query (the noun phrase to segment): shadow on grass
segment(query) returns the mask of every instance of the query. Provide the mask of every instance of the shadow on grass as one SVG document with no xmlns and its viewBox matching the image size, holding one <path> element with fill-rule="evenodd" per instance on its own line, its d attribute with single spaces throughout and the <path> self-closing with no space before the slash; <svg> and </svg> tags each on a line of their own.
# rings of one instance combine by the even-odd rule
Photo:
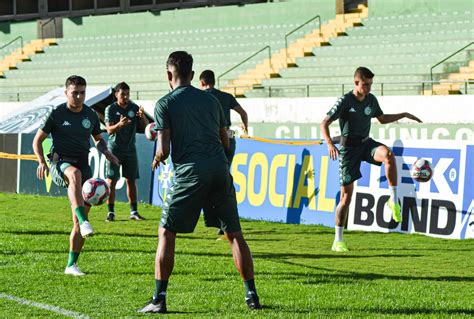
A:
<svg viewBox="0 0 474 319">
<path fill-rule="evenodd" d="M 324 271 L 328 273 L 319 275 L 322 277 L 335 278 L 340 278 L 344 280 L 352 279 L 353 280 L 378 280 L 382 279 L 399 280 L 406 280 L 410 281 L 414 280 L 431 281 L 439 281 L 474 282 L 474 277 L 444 276 L 431 277 L 415 276 L 389 275 L 390 274 L 363 273 L 359 273 L 351 271 L 346 271 L 336 270 L 332 268 L 319 267 L 301 264 L 293 262 L 286 260 L 279 260 L 278 263 L 305 268 L 317 271 Z M 305 281 L 306 284 L 317 284 L 322 282 L 316 280 L 310 281 Z M 291 275 L 300 275 L 297 273 L 288 273 Z M 340 274 L 334 274 L 334 272 L 338 272 Z M 303 277 L 307 277 L 306 273 Z"/>
</svg>

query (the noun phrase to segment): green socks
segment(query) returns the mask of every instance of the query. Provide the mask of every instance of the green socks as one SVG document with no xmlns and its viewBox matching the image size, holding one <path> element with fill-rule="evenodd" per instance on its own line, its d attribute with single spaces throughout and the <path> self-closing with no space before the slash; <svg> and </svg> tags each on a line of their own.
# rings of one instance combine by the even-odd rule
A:
<svg viewBox="0 0 474 319">
<path fill-rule="evenodd" d="M 252 280 L 248 280 L 244 281 L 245 291 L 245 297 L 246 299 L 255 298 L 257 295 L 254 279 L 250 279 Z"/>
<path fill-rule="evenodd" d="M 67 265 L 67 267 L 73 266 L 71 265 L 76 264 L 79 257 L 80 252 L 76 252 L 70 251 L 69 253 L 69 257 Z"/>
<path fill-rule="evenodd" d="M 161 280 L 155 279 L 155 290 L 153 295 L 153 299 L 158 300 L 156 299 L 161 300 L 166 298 L 166 291 L 168 283 L 168 280 Z"/>
<path fill-rule="evenodd" d="M 85 221 L 88 221 L 87 217 L 85 213 L 85 207 L 83 206 L 78 206 L 80 207 L 75 208 L 75 212 L 77 219 L 78 217 L 79 224 L 81 224 Z"/>
</svg>

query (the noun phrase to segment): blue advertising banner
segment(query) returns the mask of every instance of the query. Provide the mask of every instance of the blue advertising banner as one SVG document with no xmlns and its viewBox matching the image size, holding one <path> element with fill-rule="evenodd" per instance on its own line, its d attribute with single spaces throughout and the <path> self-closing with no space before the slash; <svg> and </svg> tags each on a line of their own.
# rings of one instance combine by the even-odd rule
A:
<svg viewBox="0 0 474 319">
<path fill-rule="evenodd" d="M 399 224 L 392 220 L 390 211 L 385 204 L 390 194 L 384 166 L 377 166 L 362 162 L 361 171 L 363 177 L 356 182 L 348 219 L 348 228 L 354 230 L 412 233 L 418 233 L 437 237 L 459 239 L 474 238 L 474 165 L 467 163 L 474 158 L 474 146 L 446 141 L 432 141 L 427 143 L 397 141 L 380 141 L 392 148 L 397 160 L 398 182 L 398 192 L 404 220 Z M 339 200 L 340 190 L 338 174 L 338 162 L 329 159 L 326 145 L 316 145 L 286 144 L 277 140 L 270 143 L 249 139 L 238 139 L 236 152 L 231 168 L 241 217 L 294 224 L 318 224 L 333 227 L 335 208 Z M 173 182 L 173 174 L 172 165 L 168 163 L 155 172 L 151 203 L 155 205 L 162 205 Z M 419 157 L 431 161 L 434 172 L 432 179 L 425 183 L 415 182 L 410 176 L 410 167 Z"/>
<path fill-rule="evenodd" d="M 326 146 L 313 144 L 301 145 L 275 144 L 246 139 L 238 139 L 236 153 L 231 166 L 231 172 L 233 176 L 240 216 L 245 218 L 258 219 L 296 224 L 319 224 L 329 226 L 334 226 L 334 218 L 333 213 L 338 199 L 339 191 L 337 163 L 328 159 Z M 168 158 L 167 164 L 155 171 L 152 195 L 152 204 L 160 206 L 166 201 L 166 194 L 173 181 L 173 170 Z"/>
</svg>

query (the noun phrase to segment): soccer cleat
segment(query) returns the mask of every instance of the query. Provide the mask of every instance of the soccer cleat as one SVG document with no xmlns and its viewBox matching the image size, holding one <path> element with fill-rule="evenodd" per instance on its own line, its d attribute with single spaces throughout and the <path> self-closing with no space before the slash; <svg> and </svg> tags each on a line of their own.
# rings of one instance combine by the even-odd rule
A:
<svg viewBox="0 0 474 319">
<path fill-rule="evenodd" d="M 137 311 L 140 313 L 167 313 L 166 300 L 167 299 L 161 299 L 157 300 L 152 298 L 150 302 L 143 308 Z"/>
<path fill-rule="evenodd" d="M 347 252 L 350 250 L 347 247 L 346 243 L 342 241 L 338 241 L 340 242 L 334 242 L 332 246 L 332 251 L 339 252 Z"/>
<path fill-rule="evenodd" d="M 71 265 L 73 266 L 66 267 L 64 273 L 68 275 L 78 276 L 82 276 L 86 275 L 76 266 L 76 264 Z"/>
<path fill-rule="evenodd" d="M 395 222 L 399 222 L 398 223 L 402 221 L 402 218 L 400 205 L 398 202 L 396 203 L 391 200 L 389 200 L 387 201 L 387 205 L 392 211 L 392 217 Z"/>
<path fill-rule="evenodd" d="M 248 298 L 246 298 L 246 303 L 249 309 L 253 310 L 257 310 L 262 309 L 262 305 L 260 304 L 259 299 L 257 295 L 252 295 L 252 297 Z"/>
<path fill-rule="evenodd" d="M 93 229 L 91 225 L 88 221 L 84 221 L 81 225 L 80 223 L 80 232 L 82 237 L 85 238 L 93 234 Z"/>
<path fill-rule="evenodd" d="M 220 236 L 215 240 L 218 241 L 228 241 L 227 233 L 226 235 L 224 232 L 224 234 Z"/>
<path fill-rule="evenodd" d="M 109 212 L 107 216 L 106 221 L 109 222 L 115 221 L 115 214 L 113 212 Z"/>
<path fill-rule="evenodd" d="M 137 213 L 139 212 L 134 212 L 130 214 L 130 220 L 134 220 L 141 221 L 139 220 L 144 220 L 146 219 Z"/>
</svg>

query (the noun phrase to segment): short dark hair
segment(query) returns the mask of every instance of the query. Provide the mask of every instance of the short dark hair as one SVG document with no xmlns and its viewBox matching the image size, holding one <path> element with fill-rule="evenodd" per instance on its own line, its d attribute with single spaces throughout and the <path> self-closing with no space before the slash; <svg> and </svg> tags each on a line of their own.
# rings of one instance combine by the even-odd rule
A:
<svg viewBox="0 0 474 319">
<path fill-rule="evenodd" d="M 207 85 L 215 85 L 215 76 L 213 71 L 211 70 L 204 70 L 200 75 L 199 79 Z"/>
<path fill-rule="evenodd" d="M 354 73 L 354 78 L 358 78 L 357 77 L 363 80 L 366 79 L 372 79 L 375 75 L 369 69 L 364 66 L 361 66 L 357 68 L 357 69 Z"/>
<path fill-rule="evenodd" d="M 358 78 L 362 79 L 371 79 L 376 75 L 373 73 L 368 68 L 364 67 L 358 67 L 355 72 L 354 74 L 354 78 L 360 77 Z"/>
<path fill-rule="evenodd" d="M 125 82 L 121 82 L 119 83 L 114 87 L 114 91 L 117 92 L 121 90 L 128 90 L 129 92 L 130 88 L 129 85 Z"/>
<path fill-rule="evenodd" d="M 178 77 L 183 79 L 189 77 L 192 72 L 193 63 L 193 59 L 191 55 L 184 51 L 175 51 L 169 55 L 166 65 L 167 67 L 172 66 L 174 67 Z"/>
<path fill-rule="evenodd" d="M 86 81 L 83 77 L 76 75 L 71 75 L 73 76 L 69 76 L 66 80 L 65 85 L 66 88 L 71 85 L 82 86 L 87 86 Z"/>
</svg>

